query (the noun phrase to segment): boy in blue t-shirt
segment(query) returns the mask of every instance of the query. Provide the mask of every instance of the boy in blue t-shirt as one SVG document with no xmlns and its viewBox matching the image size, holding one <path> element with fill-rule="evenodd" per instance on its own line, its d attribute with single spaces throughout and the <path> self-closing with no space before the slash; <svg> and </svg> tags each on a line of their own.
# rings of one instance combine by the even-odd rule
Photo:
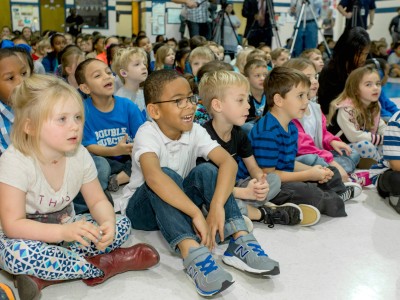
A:
<svg viewBox="0 0 400 300">
<path fill-rule="evenodd" d="M 264 85 L 269 111 L 265 116 L 258 121 L 249 134 L 257 163 L 267 174 L 272 172 L 278 174 L 281 180 L 281 191 L 271 202 L 277 205 L 281 205 L 289 201 L 296 204 L 306 204 L 315 206 L 321 213 L 334 217 L 346 216 L 344 202 L 360 194 L 362 190 L 358 184 L 348 182 L 344 185 L 337 169 L 333 167 L 308 166 L 296 161 L 298 131 L 291 119 L 302 118 L 308 105 L 308 94 L 310 86 L 310 81 L 304 74 L 296 70 L 285 67 L 275 67 L 265 80 Z M 245 179 L 249 173 L 242 161 L 240 161 L 238 177 Z"/>
<path fill-rule="evenodd" d="M 131 162 L 130 155 L 132 151 L 133 140 L 139 127 L 146 121 L 136 104 L 128 99 L 113 96 L 114 90 L 114 77 L 110 68 L 102 61 L 95 59 L 89 59 L 78 65 L 75 74 L 76 80 L 79 85 L 80 90 L 86 94 L 91 96 L 84 101 L 85 113 L 85 121 L 83 138 L 82 143 L 93 155 L 105 157 L 111 168 L 111 175 L 109 179 L 108 189 L 111 191 L 117 191 L 120 185 L 128 182 L 131 174 Z"/>
</svg>

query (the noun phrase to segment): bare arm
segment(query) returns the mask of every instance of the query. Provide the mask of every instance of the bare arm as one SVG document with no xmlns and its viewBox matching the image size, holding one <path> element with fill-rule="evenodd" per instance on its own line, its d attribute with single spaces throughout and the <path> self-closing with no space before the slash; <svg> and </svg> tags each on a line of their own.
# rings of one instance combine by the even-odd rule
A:
<svg viewBox="0 0 400 300">
<path fill-rule="evenodd" d="M 189 8 L 195 8 L 197 7 L 197 3 L 193 0 L 172 0 L 172 2 L 180 4 L 184 4 L 185 5 Z"/>
<path fill-rule="evenodd" d="M 119 142 L 116 146 L 108 147 L 95 144 L 89 145 L 86 147 L 88 151 L 96 155 L 105 157 L 110 156 L 131 155 L 132 151 L 133 143 L 127 143 L 127 139 L 128 137 L 126 134 L 125 137 L 119 141 Z"/>
<path fill-rule="evenodd" d="M 394 171 L 400 171 L 400 160 L 390 160 L 392 161 L 388 161 L 391 169 Z"/>
<path fill-rule="evenodd" d="M 59 224 L 48 224 L 26 219 L 26 212 L 25 208 L 26 204 L 26 193 L 12 186 L 0 182 L 0 218 L 4 233 L 10 238 L 19 239 L 26 239 L 40 241 L 48 243 L 55 243 L 63 241 L 77 241 L 86 246 L 90 244 L 84 239 L 85 237 L 96 244 L 99 236 L 99 230 L 92 224 L 83 220 L 78 222 L 61 225 Z"/>
</svg>

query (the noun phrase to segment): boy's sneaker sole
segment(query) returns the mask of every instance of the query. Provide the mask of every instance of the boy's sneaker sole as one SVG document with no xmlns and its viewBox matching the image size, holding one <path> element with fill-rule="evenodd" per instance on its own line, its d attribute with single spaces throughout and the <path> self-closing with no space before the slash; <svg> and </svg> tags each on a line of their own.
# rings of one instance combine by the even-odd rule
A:
<svg viewBox="0 0 400 300">
<path fill-rule="evenodd" d="M 220 289 L 213 291 L 209 292 L 205 292 L 202 290 L 200 288 L 197 284 L 193 279 L 192 277 L 187 274 L 186 275 L 193 284 L 195 285 L 197 293 L 202 296 L 205 297 L 210 297 L 218 294 L 225 290 L 229 287 L 235 282 L 233 281 L 227 281 L 223 282 Z"/>
<path fill-rule="evenodd" d="M 245 271 L 252 274 L 261 275 L 272 275 L 272 276 L 280 274 L 280 271 L 279 266 L 275 266 L 272 270 L 262 270 L 254 269 L 249 266 L 241 260 L 238 258 L 234 256 L 229 257 L 225 256 L 223 256 L 222 260 L 225 264 L 233 267 L 240 270 Z"/>
<path fill-rule="evenodd" d="M 302 217 L 303 217 L 300 223 L 300 226 L 306 227 L 314 225 L 319 222 L 320 218 L 321 215 L 319 210 L 315 207 L 311 205 L 301 204 L 297 205 L 299 206 L 302 212 Z"/>
</svg>

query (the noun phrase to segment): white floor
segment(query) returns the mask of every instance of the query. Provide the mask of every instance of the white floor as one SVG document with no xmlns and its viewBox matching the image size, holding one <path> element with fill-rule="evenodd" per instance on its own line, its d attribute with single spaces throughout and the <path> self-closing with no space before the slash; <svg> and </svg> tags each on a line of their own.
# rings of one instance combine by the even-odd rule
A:
<svg viewBox="0 0 400 300">
<path fill-rule="evenodd" d="M 315 300 L 324 299 L 357 300 L 400 299 L 400 216 L 389 206 L 387 201 L 381 200 L 374 189 L 367 189 L 358 198 L 346 202 L 348 217 L 335 219 L 323 216 L 319 224 L 310 228 L 278 226 L 270 230 L 266 225 L 255 224 L 255 235 L 271 257 L 280 262 L 281 274 L 270 278 L 260 278 L 248 275 L 228 267 L 235 279 L 235 284 L 215 298 L 220 299 L 278 299 Z M 161 261 L 159 265 L 147 271 L 125 273 L 112 278 L 102 285 L 92 288 L 88 287 L 80 281 L 71 282 L 50 286 L 43 291 L 41 300 L 52 299 L 105 299 L 200 299 L 193 286 L 184 274 L 181 259 L 170 253 L 159 232 L 143 232 L 134 230 L 127 246 L 140 242 L 146 242 L 155 246 L 161 254 Z M 11 285 L 11 278 L 6 274 L 0 271 L 0 281 Z M 217 247 L 215 255 L 220 258 L 227 245 Z"/>
</svg>

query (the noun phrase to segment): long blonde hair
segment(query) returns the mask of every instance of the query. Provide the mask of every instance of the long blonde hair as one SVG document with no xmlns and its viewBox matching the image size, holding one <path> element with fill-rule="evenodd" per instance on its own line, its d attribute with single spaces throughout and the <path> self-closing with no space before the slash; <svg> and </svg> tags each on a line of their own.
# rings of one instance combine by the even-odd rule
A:
<svg viewBox="0 0 400 300">
<path fill-rule="evenodd" d="M 327 120 L 330 124 L 336 112 L 337 107 L 341 102 L 347 99 L 351 99 L 354 107 L 355 113 L 355 117 L 359 125 L 365 130 L 371 130 L 374 126 L 374 118 L 380 113 L 380 109 L 379 102 L 371 102 L 369 106 L 367 107 L 364 106 L 359 96 L 360 85 L 365 75 L 373 73 L 377 74 L 379 79 L 379 75 L 376 69 L 373 65 L 366 65 L 366 66 L 358 68 L 352 71 L 346 81 L 345 87 L 342 93 L 334 100 L 330 103 L 330 107 L 329 114 Z"/>
<path fill-rule="evenodd" d="M 15 114 L 15 118 L 11 133 L 11 140 L 14 147 L 26 156 L 31 156 L 43 161 L 43 156 L 40 150 L 40 132 L 44 122 L 50 117 L 56 104 L 67 99 L 74 99 L 79 106 L 82 118 L 82 124 L 84 124 L 84 110 L 81 97 L 75 88 L 64 82 L 63 80 L 51 75 L 45 75 L 35 74 L 30 77 L 26 78 L 19 86 L 15 88 L 11 97 L 12 105 Z M 27 129 L 29 124 L 29 134 Z"/>
<path fill-rule="evenodd" d="M 165 59 L 168 55 L 169 52 L 172 51 L 175 53 L 174 49 L 168 45 L 162 45 L 157 51 L 155 57 L 155 70 L 160 70 L 164 69 Z"/>
</svg>

